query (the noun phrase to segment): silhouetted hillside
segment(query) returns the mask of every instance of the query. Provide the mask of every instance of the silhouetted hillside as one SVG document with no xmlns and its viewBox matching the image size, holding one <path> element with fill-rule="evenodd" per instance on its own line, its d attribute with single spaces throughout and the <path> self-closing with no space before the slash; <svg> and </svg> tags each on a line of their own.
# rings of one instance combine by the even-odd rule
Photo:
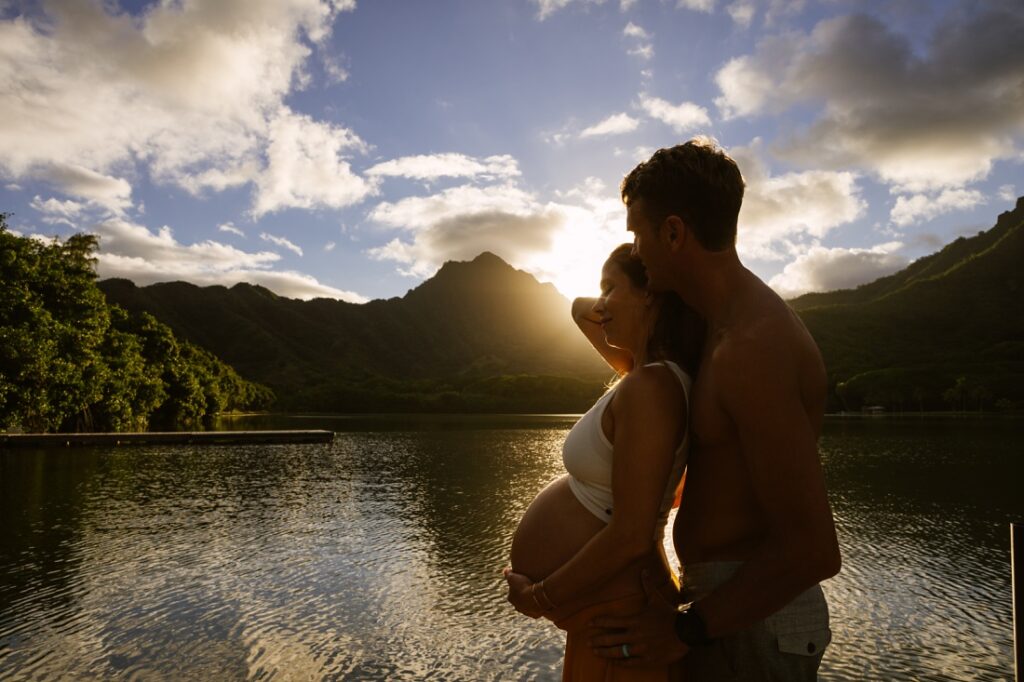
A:
<svg viewBox="0 0 1024 682">
<path fill-rule="evenodd" d="M 804 320 L 821 347 L 836 394 L 834 407 L 857 408 L 866 403 L 886 405 L 892 409 L 953 408 L 991 408 L 1001 400 L 1012 403 L 1024 400 L 1024 321 L 1020 301 L 1024 286 L 1020 265 L 1024 258 L 1024 198 L 1020 198 L 1014 210 L 1002 214 L 994 227 L 971 238 L 960 238 L 933 255 L 920 259 L 896 274 L 850 290 L 805 295 L 790 302 Z"/>
<path fill-rule="evenodd" d="M 551 284 L 542 284 L 488 252 L 469 262 L 447 262 L 436 275 L 402 297 L 356 305 L 329 299 L 302 301 L 280 297 L 261 287 L 248 285 L 201 287 L 179 282 L 139 287 L 125 280 L 107 280 L 99 284 L 110 300 L 130 309 L 147 311 L 173 328 L 176 333 L 214 352 L 244 375 L 273 387 L 281 405 L 292 408 L 335 410 L 446 409 L 576 410 L 585 408 L 611 373 L 571 322 L 568 303 Z"/>
<path fill-rule="evenodd" d="M 271 386 L 283 408 L 352 411 L 579 411 L 589 406 L 610 373 L 569 319 L 569 303 L 549 284 L 542 284 L 488 252 L 470 262 L 447 262 L 436 275 L 402 297 L 356 305 L 328 299 L 302 301 L 282 298 L 258 286 L 200 287 L 179 282 L 140 288 L 125 280 L 107 280 L 99 284 L 110 300 L 133 311 L 146 311 L 172 327 L 175 333 L 215 353 L 248 378 Z M 854 289 L 805 295 L 791 301 L 820 345 L 829 370 L 832 410 L 879 404 L 895 409 L 972 409 L 1024 405 L 1024 321 L 1019 300 L 1024 284 L 1018 266 L 1024 259 L 1024 197 L 1013 211 L 1002 214 L 993 228 L 970 238 L 961 238 L 899 272 Z"/>
</svg>

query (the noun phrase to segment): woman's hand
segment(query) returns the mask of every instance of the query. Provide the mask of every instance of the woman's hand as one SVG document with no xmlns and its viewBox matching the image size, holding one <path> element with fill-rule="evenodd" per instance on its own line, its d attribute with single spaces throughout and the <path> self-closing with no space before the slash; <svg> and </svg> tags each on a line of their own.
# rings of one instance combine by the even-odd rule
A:
<svg viewBox="0 0 1024 682">
<path fill-rule="evenodd" d="M 628 351 L 608 345 L 601 322 L 601 316 L 593 309 L 598 299 L 580 297 L 573 300 L 571 312 L 574 322 L 595 349 L 617 374 L 622 375 L 631 370 L 633 366 L 633 355 Z"/>
<path fill-rule="evenodd" d="M 509 588 L 507 599 L 517 611 L 528 617 L 536 619 L 543 615 L 544 611 L 535 597 L 533 583 L 528 576 L 513 572 L 511 568 L 505 568 L 503 573 Z"/>
</svg>

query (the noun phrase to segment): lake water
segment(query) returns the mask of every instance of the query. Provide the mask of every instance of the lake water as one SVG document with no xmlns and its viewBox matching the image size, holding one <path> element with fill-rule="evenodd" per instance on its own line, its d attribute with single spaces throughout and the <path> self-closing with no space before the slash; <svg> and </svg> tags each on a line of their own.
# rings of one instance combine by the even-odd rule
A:
<svg viewBox="0 0 1024 682">
<path fill-rule="evenodd" d="M 560 675 L 561 633 L 546 624 L 518 617 L 505 602 L 502 577 L 512 530 L 535 493 L 561 472 L 560 447 L 573 417 L 263 417 L 231 422 L 230 428 L 329 428 L 338 432 L 333 445 L 107 448 L 0 452 L 0 679 L 161 679 L 548 680 Z M 832 607 L 834 639 L 821 668 L 823 680 L 1012 680 L 1012 628 L 1008 523 L 1024 521 L 1022 419 L 828 419 L 821 447 L 843 550 L 844 571 L 824 585 Z"/>
</svg>

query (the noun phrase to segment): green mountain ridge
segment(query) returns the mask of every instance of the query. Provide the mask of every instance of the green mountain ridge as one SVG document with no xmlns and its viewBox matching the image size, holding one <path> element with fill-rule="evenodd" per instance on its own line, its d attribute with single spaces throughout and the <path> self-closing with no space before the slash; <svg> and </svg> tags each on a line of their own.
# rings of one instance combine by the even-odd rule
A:
<svg viewBox="0 0 1024 682">
<path fill-rule="evenodd" d="M 791 301 L 820 345 L 834 390 L 833 409 L 857 409 L 867 404 L 878 404 L 891 409 L 990 408 L 1000 400 L 1011 405 L 1024 400 L 1024 318 L 1020 313 L 1020 296 L 1024 282 L 1018 266 L 1024 256 L 1024 198 L 1020 198 L 1014 210 L 1001 214 L 994 227 L 969 238 L 959 238 L 934 254 L 917 260 L 902 271 L 851 290 L 806 295 Z"/>
<path fill-rule="evenodd" d="M 99 284 L 109 299 L 130 310 L 150 312 L 184 338 L 213 351 L 246 377 L 255 377 L 275 390 L 281 408 L 323 410 L 495 410 L 529 408 L 531 390 L 543 392 L 532 400 L 556 411 L 584 409 L 611 373 L 571 322 L 568 302 L 552 285 L 539 283 L 529 274 L 515 269 L 496 256 L 485 252 L 470 262 L 446 262 L 435 275 L 401 297 L 355 304 L 329 299 L 302 301 L 280 297 L 259 286 L 247 285 L 203 287 L 177 282 L 139 287 L 126 280 L 105 280 Z"/>
<path fill-rule="evenodd" d="M 1015 209 L 1000 214 L 994 227 L 980 232 L 974 237 L 960 237 L 933 254 L 920 258 L 898 272 L 875 280 L 852 289 L 809 293 L 787 301 L 795 310 L 800 311 L 821 306 L 868 302 L 894 292 L 912 283 L 941 276 L 957 266 L 967 259 L 990 248 L 1003 238 L 1024 220 L 1024 196 L 1017 200 Z"/>
<path fill-rule="evenodd" d="M 202 288 L 180 282 L 138 287 L 124 279 L 99 282 L 109 300 L 130 310 L 150 312 L 184 338 L 211 351 L 246 377 L 272 387 L 282 408 L 357 411 L 575 411 L 587 408 L 611 374 L 569 319 L 569 303 L 554 289 L 487 252 L 468 262 L 447 261 L 435 275 L 401 297 L 355 304 L 326 299 L 297 302 L 251 284 Z M 1024 255 L 1024 196 L 1012 211 L 1001 214 L 993 228 L 955 241 L 898 272 L 853 289 L 807 294 L 790 301 L 821 347 L 830 378 L 830 410 L 880 405 L 893 409 L 987 408 L 1024 405 L 1024 318 L 1019 313 L 1022 281 L 1018 265 Z"/>
</svg>

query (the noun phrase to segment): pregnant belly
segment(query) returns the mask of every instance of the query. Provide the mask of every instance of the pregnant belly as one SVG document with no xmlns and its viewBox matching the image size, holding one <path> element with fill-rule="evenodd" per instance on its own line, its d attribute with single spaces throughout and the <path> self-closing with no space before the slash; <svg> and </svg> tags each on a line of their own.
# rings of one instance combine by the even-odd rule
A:
<svg viewBox="0 0 1024 682">
<path fill-rule="evenodd" d="M 537 495 L 523 516 L 513 537 L 510 558 L 512 570 L 526 575 L 535 581 L 545 578 L 570 559 L 597 533 L 606 525 L 581 505 L 569 486 L 569 476 L 565 475 L 549 485 Z"/>
</svg>

